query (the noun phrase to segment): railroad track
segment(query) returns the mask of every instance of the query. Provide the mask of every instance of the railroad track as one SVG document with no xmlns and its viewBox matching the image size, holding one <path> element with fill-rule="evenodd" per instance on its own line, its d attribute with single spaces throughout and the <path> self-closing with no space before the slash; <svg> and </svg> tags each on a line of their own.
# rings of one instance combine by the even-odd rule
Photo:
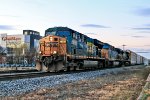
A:
<svg viewBox="0 0 150 100">
<path fill-rule="evenodd" d="M 5 74 L 7 73 L 3 74 L 0 74 L 0 81 L 11 80 L 19 79 L 26 78 L 31 78 L 38 77 L 47 76 L 51 74 L 44 72 L 27 72 L 29 73 L 26 72 L 24 73 L 9 73 Z"/>
<path fill-rule="evenodd" d="M 0 76 L 0 81 L 13 80 L 27 78 L 34 78 L 39 77 L 50 76 L 55 75 L 70 74 L 83 72 L 94 71 L 98 70 L 102 70 L 111 69 L 109 68 L 105 68 L 101 69 L 91 69 L 93 70 L 89 69 L 83 70 L 69 71 L 55 72 L 37 72 L 39 71 L 35 72 L 37 71 L 33 72 L 28 71 L 30 72 L 25 71 L 27 72 L 23 72 L 21 73 L 22 72 L 16 73 L 1 73 Z M 125 66 L 127 67 L 122 67 L 124 68 L 131 67 L 129 68 L 134 68 L 134 66 Z M 116 68 L 118 67 L 113 67 Z"/>
<path fill-rule="evenodd" d="M 94 71 L 96 70 L 77 70 L 75 71 L 69 71 L 55 72 L 31 72 L 17 73 L 8 73 L 0 74 L 0 81 L 17 80 L 15 79 L 33 78 L 40 77 L 49 76 L 58 75 L 67 74 L 78 73 L 83 72 Z"/>
<path fill-rule="evenodd" d="M 5 74 L 10 73 L 18 73 L 31 72 L 37 72 L 37 70 L 35 69 L 28 69 L 22 70 L 18 69 L 20 70 L 14 69 L 10 70 L 6 69 L 4 70 L 0 68 L 0 74 L 4 74 L 7 73 Z"/>
</svg>

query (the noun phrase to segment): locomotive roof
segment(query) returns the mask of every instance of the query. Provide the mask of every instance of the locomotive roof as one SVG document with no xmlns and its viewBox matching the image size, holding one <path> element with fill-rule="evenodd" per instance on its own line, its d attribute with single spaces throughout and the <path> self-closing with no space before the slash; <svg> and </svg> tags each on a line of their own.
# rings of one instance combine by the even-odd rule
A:
<svg viewBox="0 0 150 100">
<path fill-rule="evenodd" d="M 115 49 L 118 53 L 122 53 L 123 51 L 123 50 L 119 48 L 115 48 Z"/>
<path fill-rule="evenodd" d="M 104 49 L 108 49 L 111 48 L 111 45 L 107 43 L 104 43 L 103 47 Z"/>
<path fill-rule="evenodd" d="M 59 31 L 71 31 L 73 33 L 79 34 L 84 36 L 85 37 L 89 37 L 85 35 L 70 28 L 66 27 L 52 27 L 54 28 L 49 28 L 46 30 L 44 31 L 46 32 Z"/>
<path fill-rule="evenodd" d="M 82 34 L 82 33 L 78 32 L 70 28 L 67 27 L 53 27 L 53 28 L 48 28 L 47 30 L 45 30 L 45 32 L 52 32 L 52 31 L 71 31 L 72 33 L 78 34 L 84 36 L 85 38 L 91 38 L 84 34 Z M 92 39 L 92 38 L 91 39 Z"/>
<path fill-rule="evenodd" d="M 45 31 L 50 31 L 48 32 L 55 31 L 69 31 L 78 32 L 67 27 L 52 27 L 54 28 L 49 28 Z"/>
</svg>

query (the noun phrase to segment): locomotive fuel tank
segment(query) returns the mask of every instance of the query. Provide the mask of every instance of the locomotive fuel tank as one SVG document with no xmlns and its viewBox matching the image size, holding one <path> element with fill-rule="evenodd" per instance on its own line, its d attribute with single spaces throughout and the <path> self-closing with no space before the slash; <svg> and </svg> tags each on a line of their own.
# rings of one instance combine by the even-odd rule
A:
<svg viewBox="0 0 150 100">
<path fill-rule="evenodd" d="M 97 67 L 98 65 L 98 61 L 96 61 L 84 60 L 84 61 L 83 65 L 84 63 L 83 67 Z"/>
</svg>

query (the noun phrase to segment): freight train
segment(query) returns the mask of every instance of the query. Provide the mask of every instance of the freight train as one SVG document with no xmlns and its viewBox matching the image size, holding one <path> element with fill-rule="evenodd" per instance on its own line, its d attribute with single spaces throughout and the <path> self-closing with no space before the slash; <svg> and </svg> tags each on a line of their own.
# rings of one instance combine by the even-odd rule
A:
<svg viewBox="0 0 150 100">
<path fill-rule="evenodd" d="M 37 62 L 36 67 L 39 70 L 47 71 L 51 72 L 64 71 L 75 70 L 92 69 L 99 68 L 97 69 L 108 67 L 121 66 L 125 66 L 139 64 L 143 64 L 145 58 L 129 50 L 123 50 L 119 48 L 115 48 L 115 47 L 107 43 L 103 43 L 103 42 L 96 39 L 93 39 L 85 35 L 67 27 L 52 27 L 54 28 L 50 28 L 45 31 L 45 35 L 39 42 L 39 54 L 37 58 Z"/>
</svg>

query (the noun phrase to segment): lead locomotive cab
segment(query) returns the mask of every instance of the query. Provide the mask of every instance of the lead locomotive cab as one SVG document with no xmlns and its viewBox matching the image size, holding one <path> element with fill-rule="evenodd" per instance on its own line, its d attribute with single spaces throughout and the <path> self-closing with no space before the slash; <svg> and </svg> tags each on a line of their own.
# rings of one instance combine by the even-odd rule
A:
<svg viewBox="0 0 150 100">
<path fill-rule="evenodd" d="M 40 42 L 39 49 L 40 49 L 39 56 L 39 64 L 37 65 L 36 66 L 38 70 L 50 71 L 54 72 L 55 71 L 63 70 L 64 66 L 63 62 L 64 63 L 65 62 L 66 50 L 66 38 L 52 35 L 49 35 L 45 37 L 41 39 L 40 38 Z"/>
</svg>

